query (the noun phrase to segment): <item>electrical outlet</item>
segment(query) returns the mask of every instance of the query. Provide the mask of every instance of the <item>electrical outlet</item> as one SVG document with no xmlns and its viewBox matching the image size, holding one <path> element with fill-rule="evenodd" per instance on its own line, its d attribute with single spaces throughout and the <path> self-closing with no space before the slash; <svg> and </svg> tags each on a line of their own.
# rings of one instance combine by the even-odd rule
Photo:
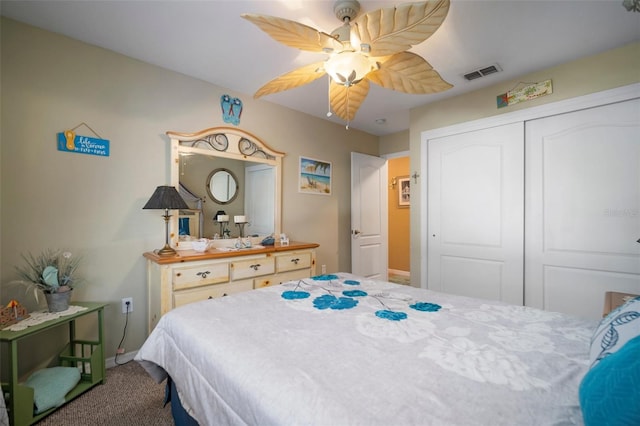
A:
<svg viewBox="0 0 640 426">
<path fill-rule="evenodd" d="M 122 313 L 125 314 L 133 312 L 133 299 L 130 297 L 126 298 L 122 298 Z"/>
<path fill-rule="evenodd" d="M 324 264 L 322 265 L 321 266 L 321 272 L 322 274 L 326 274 L 326 265 Z"/>
</svg>

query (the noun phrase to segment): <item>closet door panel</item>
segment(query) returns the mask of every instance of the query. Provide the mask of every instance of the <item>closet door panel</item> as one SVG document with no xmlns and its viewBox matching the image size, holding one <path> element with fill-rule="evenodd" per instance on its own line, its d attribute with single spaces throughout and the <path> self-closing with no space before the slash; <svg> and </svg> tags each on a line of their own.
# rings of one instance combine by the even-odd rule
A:
<svg viewBox="0 0 640 426">
<path fill-rule="evenodd" d="M 532 306 L 569 313 L 585 317 L 597 317 L 602 310 L 604 292 L 610 290 L 640 294 L 640 245 L 636 241 L 640 235 L 640 101 L 634 100 L 531 121 L 526 123 L 526 189 L 525 304 Z"/>
<path fill-rule="evenodd" d="M 524 127 L 521 122 L 502 126 L 433 139 L 428 142 L 428 288 L 455 294 L 505 301 L 511 303 L 523 305 L 523 226 Z"/>
</svg>

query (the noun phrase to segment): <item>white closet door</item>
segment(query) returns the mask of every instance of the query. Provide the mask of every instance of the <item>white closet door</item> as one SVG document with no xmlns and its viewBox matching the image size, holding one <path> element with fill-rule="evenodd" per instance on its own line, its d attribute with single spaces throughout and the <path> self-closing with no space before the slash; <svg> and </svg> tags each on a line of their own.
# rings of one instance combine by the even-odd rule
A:
<svg viewBox="0 0 640 426">
<path fill-rule="evenodd" d="M 523 289 L 523 225 L 524 203 L 523 189 L 524 183 L 524 123 L 515 123 L 486 129 L 428 140 L 428 289 L 462 295 L 502 301 L 520 305 L 524 304 Z"/>
<path fill-rule="evenodd" d="M 629 101 L 530 121 L 526 123 L 526 218 L 525 305 L 587 317 L 597 318 L 602 311 L 605 291 L 610 290 L 640 294 L 640 245 L 636 241 L 640 236 L 640 100 Z"/>
</svg>

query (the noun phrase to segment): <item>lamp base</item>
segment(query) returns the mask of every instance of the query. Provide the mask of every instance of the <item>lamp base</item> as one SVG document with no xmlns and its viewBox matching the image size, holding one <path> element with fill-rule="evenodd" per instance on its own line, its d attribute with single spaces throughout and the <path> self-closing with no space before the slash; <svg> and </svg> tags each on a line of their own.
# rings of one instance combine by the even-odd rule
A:
<svg viewBox="0 0 640 426">
<path fill-rule="evenodd" d="M 156 254 L 160 256 L 174 256 L 177 254 L 176 250 L 175 250 L 167 244 L 165 244 L 165 245 L 162 249 L 156 250 Z"/>
</svg>

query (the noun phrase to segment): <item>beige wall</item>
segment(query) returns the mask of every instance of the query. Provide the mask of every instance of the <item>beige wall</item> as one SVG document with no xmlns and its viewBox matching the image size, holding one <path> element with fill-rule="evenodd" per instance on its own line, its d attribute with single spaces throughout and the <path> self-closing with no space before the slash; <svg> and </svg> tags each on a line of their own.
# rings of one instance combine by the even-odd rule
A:
<svg viewBox="0 0 640 426">
<path fill-rule="evenodd" d="M 421 152 L 421 133 L 425 131 L 541 105 L 640 82 L 640 43 L 634 43 L 622 47 L 522 76 L 518 78 L 466 94 L 427 105 L 411 110 L 410 127 L 410 144 L 411 170 L 420 170 Z M 505 108 L 496 109 L 496 96 L 509 90 L 521 81 L 532 82 L 541 81 L 552 78 L 553 86 L 553 94 Z M 420 218 L 427 214 L 419 208 L 421 201 L 421 191 L 412 189 L 411 230 L 411 271 L 412 285 L 420 286 L 421 280 L 425 280 L 426 271 L 421 271 L 421 257 L 427 255 L 421 252 L 421 239 Z M 423 171 L 417 185 L 425 184 L 427 174 Z"/>
<path fill-rule="evenodd" d="M 379 153 L 381 156 L 383 155 L 407 151 L 409 151 L 410 147 L 409 142 L 410 139 L 409 130 L 403 131 L 380 137 L 379 148 Z"/>
<path fill-rule="evenodd" d="M 320 243 L 316 260 L 330 271 L 350 271 L 350 151 L 378 155 L 378 138 L 263 101 L 255 101 L 250 94 L 235 93 L 217 86 L 3 18 L 1 24 L 2 96 L 0 186 L 1 266 L 0 283 L 17 278 L 13 267 L 21 263 L 20 254 L 29 251 L 37 253 L 44 248 L 65 248 L 84 256 L 82 271 L 88 282 L 75 291 L 74 300 L 107 301 L 105 324 L 107 357 L 113 356 L 123 331 L 124 315 L 120 313 L 120 298 L 133 296 L 134 304 L 124 346 L 128 352 L 139 348 L 146 337 L 146 296 L 145 263 L 141 253 L 163 246 L 164 228 L 160 213 L 141 209 L 157 185 L 169 184 L 169 144 L 165 131 L 193 132 L 223 124 L 218 100 L 224 94 L 242 98 L 244 105 L 240 127 L 258 136 L 273 148 L 286 153 L 283 163 L 283 229 L 292 239 Z M 84 122 L 110 142 L 111 156 L 103 157 L 59 152 L 56 148 L 56 134 Z M 333 162 L 333 193 L 329 197 L 297 193 L 296 181 L 299 155 Z M 80 134 L 91 135 L 87 129 L 79 128 Z"/>
</svg>

